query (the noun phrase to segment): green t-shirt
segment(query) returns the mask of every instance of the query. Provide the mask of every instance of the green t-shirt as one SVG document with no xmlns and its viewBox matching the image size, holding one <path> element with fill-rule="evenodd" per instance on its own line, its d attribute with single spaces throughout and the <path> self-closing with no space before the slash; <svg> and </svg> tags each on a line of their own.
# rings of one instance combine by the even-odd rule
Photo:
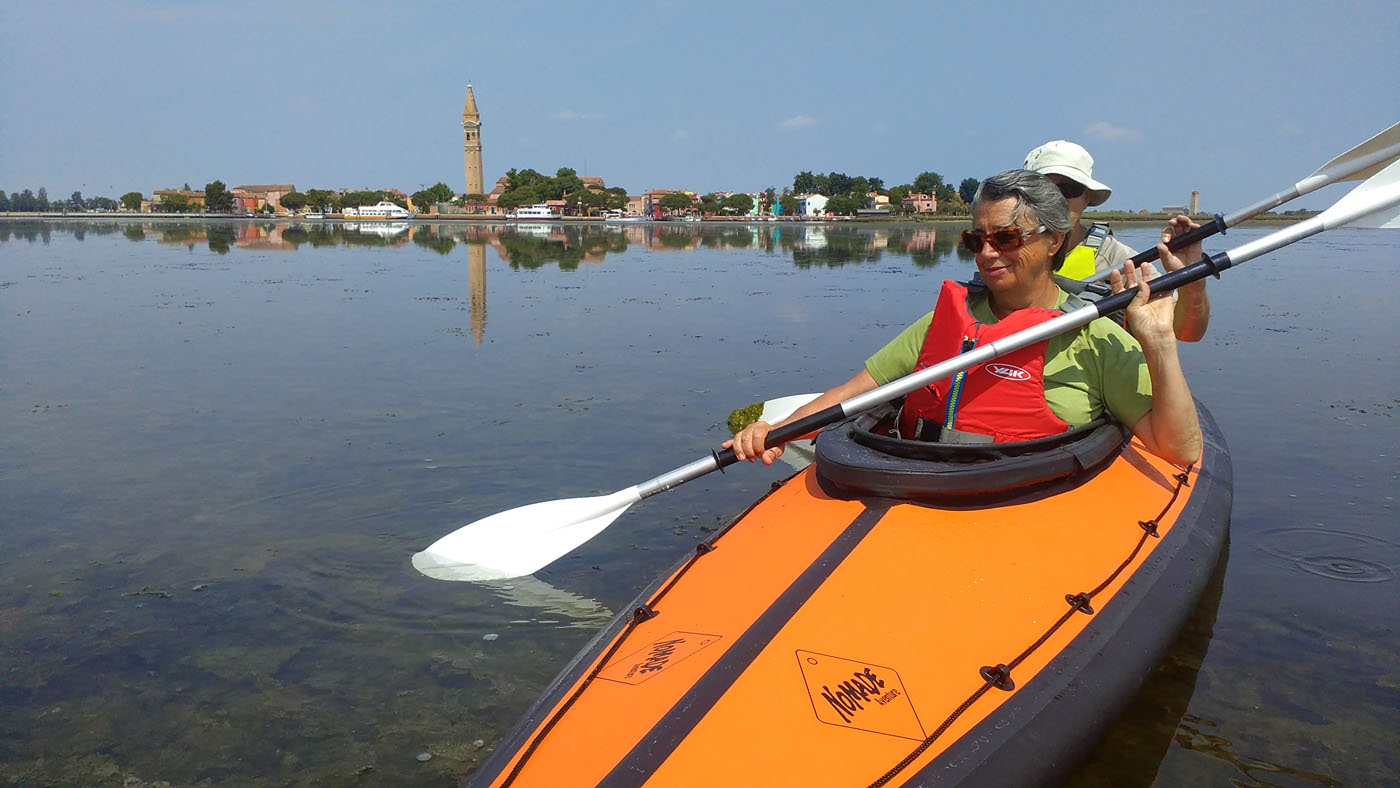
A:
<svg viewBox="0 0 1400 788">
<path fill-rule="evenodd" d="M 1152 390 L 1149 372 L 1139 343 L 1124 329 L 1112 321 L 1100 318 L 1083 327 L 1050 338 L 1047 343 L 1044 382 L 1046 399 L 1050 409 L 1057 417 L 1073 426 L 1080 426 L 1098 417 L 1106 408 L 1117 420 L 1131 428 L 1152 408 Z M 913 372 L 933 315 L 931 311 L 903 331 L 865 362 L 866 369 L 877 382 L 882 385 Z M 974 318 L 986 325 L 998 322 L 984 296 L 971 299 L 970 310 Z M 1061 290 L 1057 304 L 1063 304 L 1069 296 Z"/>
</svg>

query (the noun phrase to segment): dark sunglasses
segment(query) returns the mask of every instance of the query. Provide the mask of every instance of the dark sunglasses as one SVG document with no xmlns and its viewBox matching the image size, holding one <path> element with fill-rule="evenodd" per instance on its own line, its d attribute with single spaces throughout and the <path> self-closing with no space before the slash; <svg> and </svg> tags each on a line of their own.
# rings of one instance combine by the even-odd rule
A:
<svg viewBox="0 0 1400 788">
<path fill-rule="evenodd" d="M 988 233 L 978 230 L 966 230 L 961 233 L 962 243 L 967 250 L 975 254 L 982 251 L 984 244 L 989 244 L 999 252 L 1004 253 L 1017 249 L 1023 245 L 1025 239 L 1042 232 L 1047 229 L 1043 224 L 1029 231 L 1023 233 L 1017 227 L 1008 227 L 1000 228 Z"/>
<path fill-rule="evenodd" d="M 1055 184 L 1060 192 L 1067 199 L 1074 199 L 1080 197 L 1086 192 L 1087 188 L 1083 185 L 1077 182 L 1069 180 L 1065 180 Z"/>
</svg>

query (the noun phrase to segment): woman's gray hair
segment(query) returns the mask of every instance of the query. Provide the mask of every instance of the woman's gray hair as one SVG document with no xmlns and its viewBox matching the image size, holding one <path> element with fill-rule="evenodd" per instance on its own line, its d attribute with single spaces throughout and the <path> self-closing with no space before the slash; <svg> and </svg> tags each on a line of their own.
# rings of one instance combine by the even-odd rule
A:
<svg viewBox="0 0 1400 788">
<path fill-rule="evenodd" d="M 1073 229 L 1067 202 L 1057 186 L 1045 176 L 1037 172 L 1021 169 L 1002 172 L 985 179 L 979 186 L 972 202 L 973 211 L 981 201 L 995 201 L 1014 196 L 1017 201 L 1011 213 L 1012 223 L 1028 228 L 1043 225 L 1050 232 L 1063 235 L 1064 241 L 1051 260 L 1052 270 L 1059 270 L 1070 251 L 1069 239 Z"/>
</svg>

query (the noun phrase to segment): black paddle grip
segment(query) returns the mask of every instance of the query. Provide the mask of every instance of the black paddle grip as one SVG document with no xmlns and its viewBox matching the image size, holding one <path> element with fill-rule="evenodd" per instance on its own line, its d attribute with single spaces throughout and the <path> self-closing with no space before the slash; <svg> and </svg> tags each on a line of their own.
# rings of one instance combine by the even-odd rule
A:
<svg viewBox="0 0 1400 788">
<path fill-rule="evenodd" d="M 765 448 L 782 445 L 843 419 L 846 415 L 838 404 L 771 431 L 765 439 Z M 733 449 L 729 448 L 714 452 L 713 455 L 720 470 L 738 462 Z"/>
<path fill-rule="evenodd" d="M 1170 250 L 1175 251 L 1186 246 L 1199 242 L 1218 233 L 1225 234 L 1227 230 L 1227 226 L 1223 217 L 1217 213 L 1212 221 L 1182 235 L 1174 237 L 1167 244 Z M 1138 265 L 1158 259 L 1159 255 L 1155 245 L 1150 248 L 1136 254 L 1128 259 Z"/>
<path fill-rule="evenodd" d="M 1175 290 L 1185 285 L 1219 273 L 1232 265 L 1227 252 L 1223 252 L 1213 255 L 1208 255 L 1198 262 L 1165 274 L 1149 282 L 1150 292 L 1155 295 Z M 1108 315 L 1126 308 L 1136 294 L 1136 289 L 1130 289 L 1097 300 L 1093 303 L 1100 316 Z"/>
</svg>

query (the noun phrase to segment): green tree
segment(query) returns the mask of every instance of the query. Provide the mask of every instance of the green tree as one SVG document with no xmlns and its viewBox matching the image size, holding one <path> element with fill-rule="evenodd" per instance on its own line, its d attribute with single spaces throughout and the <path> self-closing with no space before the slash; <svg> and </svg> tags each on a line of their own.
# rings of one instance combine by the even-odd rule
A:
<svg viewBox="0 0 1400 788">
<path fill-rule="evenodd" d="M 811 171 L 803 171 L 794 176 L 792 191 L 799 194 L 806 193 L 814 193 L 817 189 L 817 185 L 816 178 Z"/>
<path fill-rule="evenodd" d="M 328 190 L 316 189 L 312 189 L 306 192 L 307 204 L 318 211 L 325 212 L 331 212 L 339 209 L 340 205 L 340 196 L 334 192 Z"/>
<path fill-rule="evenodd" d="M 723 199 L 721 206 L 724 210 L 733 213 L 744 215 L 748 214 L 753 209 L 754 203 L 753 199 L 750 195 L 742 193 L 736 193 Z"/>
<path fill-rule="evenodd" d="M 958 188 L 958 194 L 965 203 L 970 205 L 981 182 L 976 179 L 968 177 L 962 180 Z"/>
<path fill-rule="evenodd" d="M 342 207 L 348 208 L 353 207 L 357 208 L 366 205 L 373 205 L 384 199 L 385 195 L 380 191 L 347 191 L 340 199 Z"/>
<path fill-rule="evenodd" d="M 568 195 L 566 199 L 578 214 L 584 216 L 591 215 L 596 211 L 604 208 L 607 204 L 609 195 L 606 191 L 600 189 L 584 188 Z"/>
<path fill-rule="evenodd" d="M 524 205 L 530 205 L 541 202 L 533 187 L 521 187 L 505 191 L 498 199 L 498 205 L 502 208 L 509 211 Z"/>
<path fill-rule="evenodd" d="M 115 211 L 119 205 L 117 201 L 107 197 L 95 197 L 87 199 L 87 207 L 92 210 L 111 211 Z"/>
<path fill-rule="evenodd" d="M 858 184 L 856 179 L 843 173 L 831 173 L 828 177 L 828 190 L 820 192 L 828 196 L 838 194 L 848 194 L 857 188 Z"/>
<path fill-rule="evenodd" d="M 75 190 L 70 197 L 68 202 L 71 209 L 81 211 L 85 209 L 87 205 L 80 191 Z"/>
<path fill-rule="evenodd" d="M 831 214 L 842 215 L 852 215 L 858 210 L 865 207 L 865 201 L 852 193 L 832 195 L 826 205 L 826 211 Z"/>
<path fill-rule="evenodd" d="M 969 212 L 969 206 L 961 197 L 957 192 L 950 189 L 952 193 L 945 197 L 940 196 L 938 200 L 938 208 L 937 213 L 941 215 L 967 215 Z"/>
<path fill-rule="evenodd" d="M 227 189 L 226 185 L 220 180 L 216 180 L 205 185 L 205 206 L 207 211 L 218 213 L 227 213 L 231 211 L 233 206 L 233 196 Z"/>
<path fill-rule="evenodd" d="M 934 190 L 934 194 L 940 203 L 946 201 L 951 201 L 957 198 L 958 192 L 951 185 L 945 184 L 940 184 Z"/>
<path fill-rule="evenodd" d="M 914 191 L 919 193 L 934 194 L 937 190 L 944 182 L 942 176 L 935 172 L 924 172 L 915 178 L 913 185 Z"/>
<path fill-rule="evenodd" d="M 173 213 L 186 211 L 189 206 L 189 200 L 184 194 L 162 194 L 160 200 L 161 209 L 165 212 Z"/>
<path fill-rule="evenodd" d="M 291 211 L 298 211 L 305 207 L 309 202 L 307 195 L 296 191 L 292 191 L 283 195 L 280 200 L 281 205 Z"/>
<path fill-rule="evenodd" d="M 485 202 L 487 199 L 487 195 L 479 193 L 465 194 L 462 201 L 467 202 Z"/>
<path fill-rule="evenodd" d="M 0 190 L 0 212 L 8 212 L 10 209 L 10 201 L 3 190 Z"/>
<path fill-rule="evenodd" d="M 799 201 L 792 194 L 783 194 L 778 201 L 783 216 L 794 216 L 798 213 L 799 207 Z"/>
<path fill-rule="evenodd" d="M 773 206 L 777 201 L 777 197 L 776 190 L 772 187 L 770 187 L 763 192 L 760 202 L 760 208 L 762 212 L 771 213 Z"/>
<path fill-rule="evenodd" d="M 709 214 L 716 214 L 720 209 L 720 199 L 715 193 L 710 193 L 702 196 L 699 202 L 699 207 L 702 213 Z"/>
<path fill-rule="evenodd" d="M 692 201 L 690 196 L 684 193 L 678 192 L 671 192 L 661 197 L 659 201 L 659 206 L 668 211 L 673 212 L 680 210 L 689 210 L 692 206 Z"/>
<path fill-rule="evenodd" d="M 42 187 L 38 190 L 37 199 L 37 206 L 36 210 L 41 211 L 48 211 L 51 207 L 47 193 L 46 188 Z"/>
<path fill-rule="evenodd" d="M 574 194 L 584 189 L 583 183 L 572 168 L 559 168 L 556 173 L 553 186 L 559 192 L 552 199 L 562 198 L 566 194 Z"/>
<path fill-rule="evenodd" d="M 123 207 L 133 211 L 139 209 L 143 199 L 140 192 L 132 191 L 122 195 L 121 199 L 121 203 Z"/>
<path fill-rule="evenodd" d="M 451 202 L 456 196 L 454 190 L 443 182 L 439 182 L 425 190 L 430 197 L 432 203 Z"/>
</svg>

